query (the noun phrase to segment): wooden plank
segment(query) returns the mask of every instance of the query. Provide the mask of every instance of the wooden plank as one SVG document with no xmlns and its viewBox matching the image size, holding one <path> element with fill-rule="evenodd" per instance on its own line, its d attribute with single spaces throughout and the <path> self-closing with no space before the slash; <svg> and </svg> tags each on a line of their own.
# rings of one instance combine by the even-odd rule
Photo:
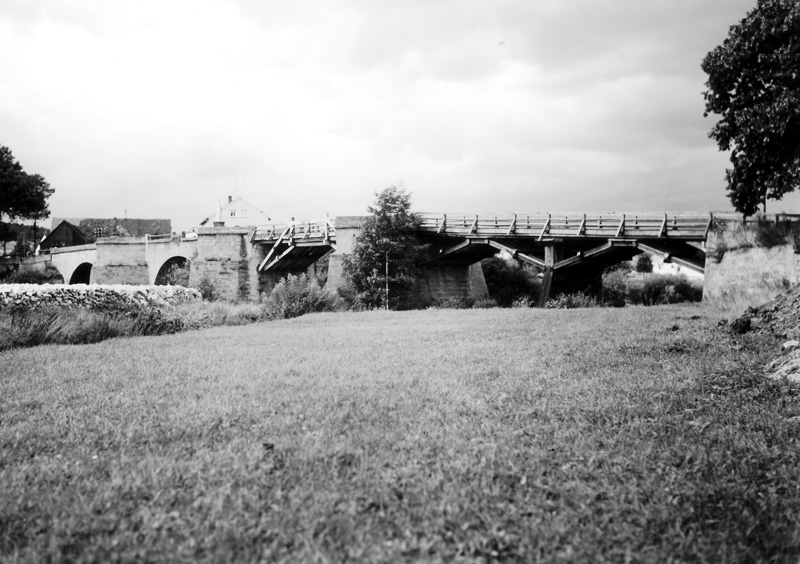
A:
<svg viewBox="0 0 800 564">
<path fill-rule="evenodd" d="M 260 264 L 258 268 L 260 270 L 264 269 L 265 266 L 274 253 L 284 236 L 288 232 L 290 228 L 287 227 L 283 232 L 278 239 L 273 245 L 268 254 Z"/>
<path fill-rule="evenodd" d="M 539 235 L 538 240 L 541 241 L 546 233 L 549 233 L 549 229 L 551 221 L 551 217 L 548 213 L 548 217 L 547 221 L 542 229 L 541 233 Z"/>
<path fill-rule="evenodd" d="M 277 264 L 286 256 L 296 248 L 294 245 L 291 245 L 286 249 L 270 263 L 264 267 L 262 271 L 268 271 Z"/>
</svg>

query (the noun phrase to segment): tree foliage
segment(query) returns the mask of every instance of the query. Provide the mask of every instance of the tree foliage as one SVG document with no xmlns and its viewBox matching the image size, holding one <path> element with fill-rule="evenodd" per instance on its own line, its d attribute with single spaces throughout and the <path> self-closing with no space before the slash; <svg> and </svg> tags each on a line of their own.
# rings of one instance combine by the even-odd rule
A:
<svg viewBox="0 0 800 564">
<path fill-rule="evenodd" d="M 54 191 L 40 174 L 27 174 L 18 161 L 14 159 L 12 152 L 6 147 L 0 145 L 0 216 L 5 215 L 12 219 L 20 218 L 37 220 L 46 218 L 49 214 L 47 200 Z"/>
<path fill-rule="evenodd" d="M 426 256 L 426 246 L 418 244 L 416 237 L 419 220 L 410 210 L 410 195 L 402 188 L 391 186 L 376 194 L 375 205 L 368 208 L 369 215 L 364 222 L 355 242 L 352 254 L 346 257 L 343 262 L 345 275 L 359 296 L 361 304 L 369 309 L 385 307 L 386 270 L 388 261 L 389 306 L 394 309 L 405 302 L 413 288 L 419 262 Z"/>
<path fill-rule="evenodd" d="M 767 199 L 777 200 L 800 186 L 800 3 L 795 0 L 758 0 L 757 6 L 738 24 L 731 27 L 728 36 L 722 44 L 706 55 L 701 68 L 708 74 L 705 116 L 712 113 L 721 117 L 709 134 L 722 151 L 731 151 L 732 168 L 726 171 L 728 195 L 735 209 L 746 215 L 753 215 Z"/>
<path fill-rule="evenodd" d="M 635 269 L 637 273 L 641 273 L 643 274 L 652 272 L 654 267 L 653 261 L 651 256 L 647 253 L 643 253 L 637 256 L 635 264 Z"/>
</svg>

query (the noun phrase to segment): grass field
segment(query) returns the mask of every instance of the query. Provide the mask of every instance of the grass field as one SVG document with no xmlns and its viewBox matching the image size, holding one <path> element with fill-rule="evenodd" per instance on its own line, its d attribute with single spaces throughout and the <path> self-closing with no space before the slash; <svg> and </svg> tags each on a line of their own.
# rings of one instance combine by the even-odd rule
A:
<svg viewBox="0 0 800 564">
<path fill-rule="evenodd" d="M 48 346 L 0 352 L 0 560 L 6 562 L 282 562 L 768 562 L 796 562 L 800 553 L 800 393 L 795 385 L 764 380 L 757 371 L 777 349 L 776 342 L 732 336 L 716 327 L 717 318 L 699 306 L 576 310 L 500 309 L 314 314 L 293 320 L 108 341 L 84 346 Z"/>
</svg>

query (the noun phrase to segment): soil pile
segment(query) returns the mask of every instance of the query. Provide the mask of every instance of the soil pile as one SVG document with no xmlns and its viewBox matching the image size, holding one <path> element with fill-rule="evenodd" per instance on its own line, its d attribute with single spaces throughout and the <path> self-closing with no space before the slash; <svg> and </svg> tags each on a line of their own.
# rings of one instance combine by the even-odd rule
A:
<svg viewBox="0 0 800 564">
<path fill-rule="evenodd" d="M 765 372 L 768 377 L 779 379 L 785 378 L 800 383 L 800 284 L 764 305 L 748 308 L 742 316 L 734 320 L 730 325 L 730 330 L 734 333 L 741 334 L 751 332 L 771 335 L 784 341 L 781 354 L 765 366 Z"/>
<path fill-rule="evenodd" d="M 730 326 L 731 330 L 736 333 L 758 332 L 772 335 L 781 339 L 800 340 L 800 285 L 798 285 L 764 305 L 748 308 L 742 316 L 732 322 Z"/>
</svg>

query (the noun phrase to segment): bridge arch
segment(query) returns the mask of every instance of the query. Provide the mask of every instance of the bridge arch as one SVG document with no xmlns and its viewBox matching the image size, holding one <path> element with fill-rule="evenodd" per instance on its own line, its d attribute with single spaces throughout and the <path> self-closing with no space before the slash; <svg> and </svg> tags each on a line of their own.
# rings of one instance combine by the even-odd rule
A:
<svg viewBox="0 0 800 564">
<path fill-rule="evenodd" d="M 87 262 L 83 262 L 74 269 L 69 278 L 69 284 L 89 284 L 91 279 L 91 272 L 94 264 Z"/>
<path fill-rule="evenodd" d="M 153 285 L 179 285 L 188 287 L 189 283 L 189 273 L 191 265 L 191 261 L 186 256 L 180 255 L 176 255 L 169 258 L 162 263 L 157 272 L 153 281 Z"/>
</svg>

